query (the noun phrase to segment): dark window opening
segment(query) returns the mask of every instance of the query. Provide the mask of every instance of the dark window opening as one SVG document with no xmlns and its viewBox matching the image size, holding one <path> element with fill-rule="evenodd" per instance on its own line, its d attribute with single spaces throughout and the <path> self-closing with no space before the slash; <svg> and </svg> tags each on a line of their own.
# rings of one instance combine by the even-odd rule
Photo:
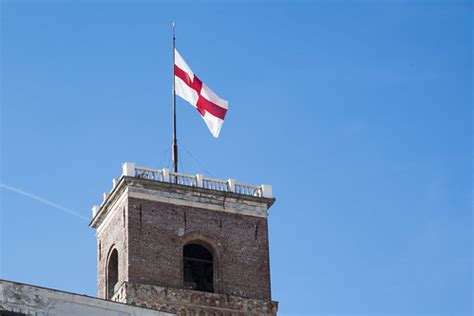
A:
<svg viewBox="0 0 474 316">
<path fill-rule="evenodd" d="M 118 282 L 118 253 L 116 249 L 114 249 L 110 255 L 107 270 L 107 297 L 108 299 L 112 298 L 112 297 L 115 292 L 115 287 Z"/>
<path fill-rule="evenodd" d="M 183 250 L 184 284 L 185 288 L 199 291 L 214 292 L 213 275 L 214 270 L 213 263 L 213 256 L 211 252 L 203 246 L 196 244 L 186 244 Z"/>
</svg>

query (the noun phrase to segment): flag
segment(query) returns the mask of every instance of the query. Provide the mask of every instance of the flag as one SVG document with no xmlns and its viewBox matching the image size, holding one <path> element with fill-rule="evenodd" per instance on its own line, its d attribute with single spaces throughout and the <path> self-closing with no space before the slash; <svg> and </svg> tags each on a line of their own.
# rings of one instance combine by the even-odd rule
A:
<svg viewBox="0 0 474 316">
<path fill-rule="evenodd" d="M 196 76 L 175 48 L 175 62 L 174 69 L 175 93 L 196 108 L 201 115 L 213 136 L 218 138 L 228 107 L 228 102 L 219 97 Z"/>
</svg>

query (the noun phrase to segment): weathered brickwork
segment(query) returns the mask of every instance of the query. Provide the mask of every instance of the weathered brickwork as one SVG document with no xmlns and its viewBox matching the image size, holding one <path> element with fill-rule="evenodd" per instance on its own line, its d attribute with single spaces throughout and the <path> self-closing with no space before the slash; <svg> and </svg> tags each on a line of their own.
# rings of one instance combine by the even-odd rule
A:
<svg viewBox="0 0 474 316">
<path fill-rule="evenodd" d="M 169 312 L 176 312 L 181 315 L 276 315 L 277 303 L 271 301 L 267 209 L 273 203 L 273 199 L 255 197 L 162 183 L 137 178 L 123 177 L 90 225 L 98 229 L 98 296 L 106 299 L 107 259 L 111 249 L 117 249 L 119 256 L 119 273 L 117 287 L 121 288 L 112 299 L 122 302 Z M 190 242 L 198 243 L 210 250 L 214 258 L 214 293 L 199 292 L 185 289 L 183 277 L 183 246 Z"/>
<path fill-rule="evenodd" d="M 98 297 L 101 298 L 106 299 L 106 271 L 109 255 L 113 249 L 117 249 L 119 261 L 118 263 L 119 269 L 118 284 L 120 284 L 128 279 L 128 249 L 128 236 L 126 223 L 127 203 L 125 201 L 114 206 L 113 210 L 108 214 L 107 221 L 108 221 L 98 233 L 97 236 L 98 244 L 97 242 L 98 252 L 97 264 L 98 284 Z"/>
<path fill-rule="evenodd" d="M 134 283 L 152 284 L 161 286 L 179 288 L 183 288 L 182 269 L 183 258 L 182 249 L 186 243 L 193 240 L 203 241 L 209 245 L 213 251 L 216 264 L 215 286 L 216 292 L 260 299 L 270 299 L 270 289 L 267 228 L 267 219 L 213 211 L 138 199 L 129 198 L 129 255 L 130 259 L 129 282 Z"/>
</svg>

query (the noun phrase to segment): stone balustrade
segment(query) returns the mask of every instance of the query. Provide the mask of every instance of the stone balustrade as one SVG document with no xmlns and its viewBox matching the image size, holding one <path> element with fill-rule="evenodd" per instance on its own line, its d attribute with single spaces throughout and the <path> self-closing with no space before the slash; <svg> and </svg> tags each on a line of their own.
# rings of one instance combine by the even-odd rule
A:
<svg viewBox="0 0 474 316">
<path fill-rule="evenodd" d="M 235 179 L 231 179 L 225 180 L 209 178 L 205 177 L 201 174 L 192 175 L 180 173 L 175 173 L 166 168 L 160 169 L 154 169 L 137 166 L 133 163 L 128 162 L 123 164 L 123 176 L 127 176 L 143 178 L 156 181 L 174 183 L 181 185 L 199 187 L 212 190 L 231 192 L 241 194 L 261 197 L 272 198 L 272 185 L 260 185 L 260 186 L 241 183 L 236 182 Z"/>
</svg>

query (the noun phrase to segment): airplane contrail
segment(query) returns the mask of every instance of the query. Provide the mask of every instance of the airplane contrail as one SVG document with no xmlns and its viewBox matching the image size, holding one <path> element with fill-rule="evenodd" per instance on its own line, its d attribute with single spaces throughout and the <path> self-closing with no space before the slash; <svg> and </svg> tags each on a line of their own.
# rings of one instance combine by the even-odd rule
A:
<svg viewBox="0 0 474 316">
<path fill-rule="evenodd" d="M 75 211 L 57 204 L 52 202 L 48 200 L 30 193 L 24 191 L 18 188 L 13 187 L 2 183 L 0 183 L 0 187 L 7 190 L 30 198 L 37 201 L 55 208 L 67 213 L 73 215 L 82 219 L 82 220 L 89 221 L 89 219 L 81 215 Z"/>
</svg>

